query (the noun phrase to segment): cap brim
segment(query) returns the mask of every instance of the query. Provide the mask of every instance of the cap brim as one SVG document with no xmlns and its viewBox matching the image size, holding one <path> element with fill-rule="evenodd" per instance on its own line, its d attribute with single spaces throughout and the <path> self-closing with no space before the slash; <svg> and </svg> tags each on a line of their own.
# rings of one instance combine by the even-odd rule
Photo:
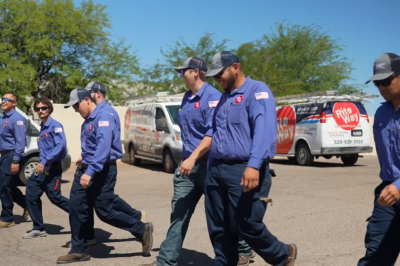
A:
<svg viewBox="0 0 400 266">
<path fill-rule="evenodd" d="M 64 108 L 68 108 L 72 106 L 78 102 L 80 101 L 78 100 L 74 101 L 72 101 L 68 102 L 65 106 L 64 104 Z"/>
<path fill-rule="evenodd" d="M 394 72 L 389 72 L 391 73 L 387 73 L 377 74 L 371 77 L 365 84 L 369 83 L 370 81 L 383 80 L 389 78 L 392 74 L 393 76 Z"/>
<path fill-rule="evenodd" d="M 179 72 L 183 69 L 186 69 L 188 67 L 180 66 L 178 67 L 173 68 L 178 72 Z"/>
<path fill-rule="evenodd" d="M 224 67 L 220 67 L 222 68 L 218 68 L 210 70 L 207 74 L 206 77 L 212 77 L 218 74 Z"/>
</svg>

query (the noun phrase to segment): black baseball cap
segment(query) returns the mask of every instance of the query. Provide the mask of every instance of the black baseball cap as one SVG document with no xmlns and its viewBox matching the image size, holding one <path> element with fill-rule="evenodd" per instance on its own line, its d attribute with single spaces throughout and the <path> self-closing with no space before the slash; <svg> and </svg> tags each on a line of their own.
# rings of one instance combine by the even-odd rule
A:
<svg viewBox="0 0 400 266">
<path fill-rule="evenodd" d="M 77 88 L 79 89 L 74 89 L 72 92 L 71 90 L 69 102 L 64 106 L 64 108 L 68 108 L 79 102 L 81 100 L 85 99 L 86 97 L 91 98 L 90 92 L 88 90 L 81 88 Z"/>
<path fill-rule="evenodd" d="M 201 71 L 207 72 L 207 65 L 205 61 L 202 58 L 198 57 L 191 57 L 187 59 L 186 60 L 182 66 L 175 67 L 175 69 L 178 73 L 179 72 L 183 69 L 198 69 Z"/>
<path fill-rule="evenodd" d="M 234 63 L 240 63 L 239 59 L 237 55 L 229 51 L 223 51 L 214 55 L 212 59 L 211 70 L 207 73 L 207 77 L 212 77 L 218 74 L 224 67 L 228 67 Z"/>
<path fill-rule="evenodd" d="M 370 82 L 370 81 L 383 80 L 390 77 L 391 76 L 395 73 L 400 73 L 400 57 L 397 55 L 393 53 L 386 53 L 382 55 L 374 62 L 373 69 L 373 75 L 366 83 L 366 84 Z"/>
</svg>

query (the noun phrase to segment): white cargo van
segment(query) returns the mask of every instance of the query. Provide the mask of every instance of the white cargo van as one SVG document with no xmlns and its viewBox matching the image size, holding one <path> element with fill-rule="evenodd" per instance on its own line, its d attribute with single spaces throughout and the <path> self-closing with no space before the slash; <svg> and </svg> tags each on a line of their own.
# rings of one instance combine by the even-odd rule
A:
<svg viewBox="0 0 400 266">
<path fill-rule="evenodd" d="M 156 95 L 151 95 L 147 97 L 143 95 L 131 101 L 129 106 L 125 115 L 125 128 L 124 139 L 122 140 L 125 152 L 129 154 L 130 163 L 134 165 L 139 165 L 142 160 L 152 161 L 162 163 L 166 172 L 173 173 L 181 160 L 182 145 L 181 136 L 181 132 L 178 123 L 178 115 L 182 98 L 174 98 L 170 97 L 166 94 L 159 93 Z"/>
<path fill-rule="evenodd" d="M 277 107 L 277 112 L 278 134 L 276 156 L 286 156 L 290 160 L 304 166 L 313 164 L 314 158 L 322 157 L 329 159 L 333 157 L 340 157 L 342 161 L 345 165 L 353 165 L 357 162 L 360 153 L 370 153 L 374 150 L 371 146 L 370 139 L 371 134 L 368 116 L 362 101 L 372 101 L 365 98 L 378 97 L 375 95 L 359 94 L 355 95 L 338 95 L 332 91 L 283 97 L 276 97 L 277 103 L 286 103 L 285 105 Z M 302 102 L 297 104 L 291 104 L 294 102 Z"/>
<path fill-rule="evenodd" d="M 37 143 L 37 139 L 39 136 L 40 130 L 40 126 L 32 119 L 26 115 L 23 111 L 16 107 L 16 111 L 22 115 L 26 119 L 27 123 L 27 127 L 26 138 L 27 144 L 24 151 L 24 163 L 21 167 L 21 170 L 19 176 L 21 182 L 25 185 L 28 179 L 34 172 L 38 163 L 40 162 L 39 157 L 39 151 Z M 67 171 L 70 167 L 71 163 L 71 158 L 68 153 L 62 161 L 62 168 L 63 172 Z M 0 116 L 3 115 L 3 111 L 0 108 Z"/>
</svg>

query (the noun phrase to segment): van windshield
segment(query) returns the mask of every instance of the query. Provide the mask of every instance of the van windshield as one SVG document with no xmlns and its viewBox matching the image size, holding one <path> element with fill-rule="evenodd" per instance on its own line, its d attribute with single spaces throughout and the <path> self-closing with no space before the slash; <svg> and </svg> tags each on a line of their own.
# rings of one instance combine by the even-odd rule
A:
<svg viewBox="0 0 400 266">
<path fill-rule="evenodd" d="M 171 106 L 166 106 L 167 109 L 170 117 L 173 124 L 178 124 L 178 120 L 179 114 L 180 105 L 169 105 Z"/>
</svg>

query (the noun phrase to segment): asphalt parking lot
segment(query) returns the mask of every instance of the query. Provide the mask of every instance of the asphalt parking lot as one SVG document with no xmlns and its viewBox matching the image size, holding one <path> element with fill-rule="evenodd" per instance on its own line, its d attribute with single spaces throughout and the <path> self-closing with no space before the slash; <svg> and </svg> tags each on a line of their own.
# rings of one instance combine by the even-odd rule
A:
<svg viewBox="0 0 400 266">
<path fill-rule="evenodd" d="M 372 209 L 373 191 L 379 182 L 379 167 L 376 156 L 367 156 L 359 159 L 357 165 L 352 167 L 344 167 L 339 159 L 318 159 L 313 167 L 303 167 L 292 165 L 285 159 L 275 161 L 270 165 L 276 172 L 278 176 L 274 178 L 270 196 L 273 200 L 273 206 L 269 206 L 264 220 L 270 230 L 282 241 L 296 243 L 300 249 L 296 266 L 343 266 L 356 265 L 359 258 L 364 252 L 364 236 L 368 218 Z M 158 249 L 168 230 L 170 211 L 170 202 L 173 191 L 171 174 L 164 173 L 160 164 L 147 164 L 137 167 L 120 162 L 118 168 L 119 172 L 116 192 L 136 209 L 145 210 L 147 214 L 147 220 L 153 222 L 155 227 L 154 238 L 154 249 L 150 257 L 141 257 L 141 245 L 127 232 L 108 226 L 96 218 L 95 222 L 96 238 L 100 243 L 90 249 L 92 260 L 78 265 L 135 265 L 152 262 L 158 253 Z M 0 265 L 54 265 L 58 256 L 65 254 L 70 250 L 60 247 L 71 238 L 68 215 L 50 203 L 44 195 L 43 200 L 44 218 L 49 236 L 43 238 L 23 240 L 21 235 L 32 228 L 31 222 L 21 223 L 22 208 L 16 206 L 14 210 L 16 227 L 0 230 Z M 213 253 L 208 236 L 202 198 L 194 213 L 179 261 L 179 265 L 195 265 L 199 266 L 212 265 Z M 74 166 L 64 174 L 62 188 L 64 195 L 68 197 L 74 172 Z M 258 255 L 251 266 L 267 265 Z"/>
</svg>

